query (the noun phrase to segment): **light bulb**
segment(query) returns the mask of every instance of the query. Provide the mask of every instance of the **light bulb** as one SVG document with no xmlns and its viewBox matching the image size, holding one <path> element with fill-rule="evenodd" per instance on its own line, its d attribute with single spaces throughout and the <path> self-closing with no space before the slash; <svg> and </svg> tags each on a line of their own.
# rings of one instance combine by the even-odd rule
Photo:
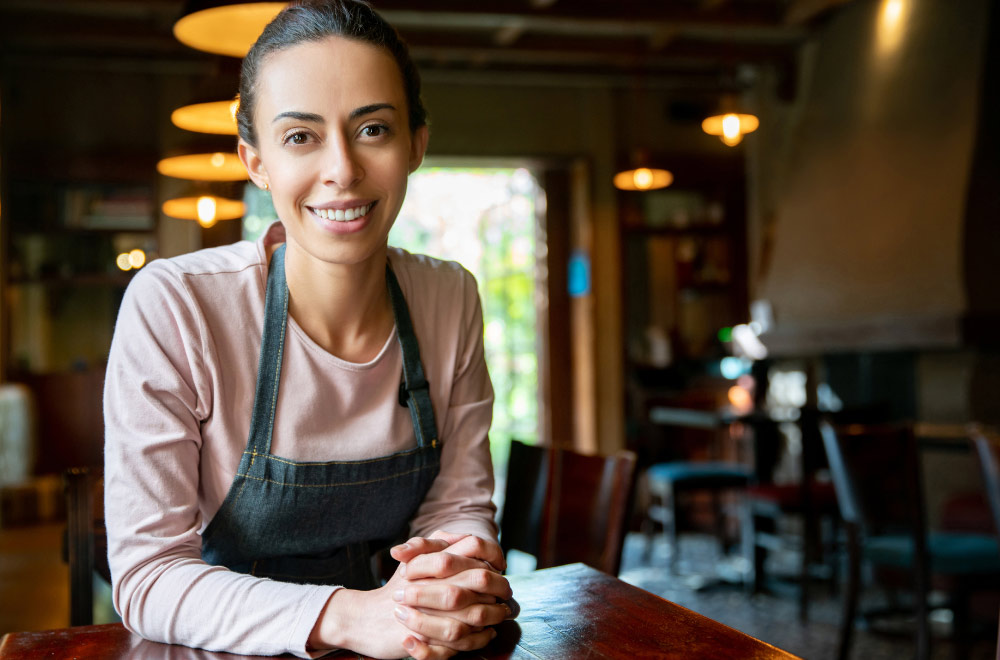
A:
<svg viewBox="0 0 1000 660">
<path fill-rule="evenodd" d="M 653 174 L 649 168 L 637 168 L 633 175 L 633 180 L 637 189 L 642 190 L 649 189 L 653 181 Z"/>
<path fill-rule="evenodd" d="M 128 254 L 128 260 L 131 267 L 135 269 L 139 269 L 145 264 L 146 258 L 145 252 L 140 249 L 133 249 Z"/>
<path fill-rule="evenodd" d="M 197 211 L 198 221 L 203 227 L 208 228 L 214 225 L 216 220 L 216 202 L 214 198 L 209 196 L 203 196 L 198 198 L 197 203 Z"/>
<path fill-rule="evenodd" d="M 722 123 L 723 136 L 731 140 L 739 136 L 741 132 L 740 127 L 740 119 L 737 114 L 729 113 L 724 116 Z"/>
</svg>

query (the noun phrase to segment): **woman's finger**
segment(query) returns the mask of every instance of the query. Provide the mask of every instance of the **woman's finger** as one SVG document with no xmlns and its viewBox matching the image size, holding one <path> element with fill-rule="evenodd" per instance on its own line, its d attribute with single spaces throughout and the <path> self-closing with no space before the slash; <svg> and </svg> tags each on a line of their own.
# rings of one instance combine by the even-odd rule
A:
<svg viewBox="0 0 1000 660">
<path fill-rule="evenodd" d="M 432 534 L 431 538 L 440 538 L 447 540 L 450 544 L 446 551 L 451 553 L 481 560 L 485 562 L 498 572 L 505 570 L 506 564 L 502 551 L 497 543 L 472 535 L 466 535 L 462 537 L 457 537 L 446 532 L 439 531 Z"/>
<path fill-rule="evenodd" d="M 498 624 L 513 617 L 513 613 L 510 607 L 505 603 L 496 603 L 492 604 L 476 604 L 454 611 L 446 611 L 424 608 L 418 609 L 425 614 L 450 617 L 468 625 L 473 631 Z"/>
<path fill-rule="evenodd" d="M 408 562 L 415 557 L 424 554 L 442 551 L 449 547 L 450 542 L 443 539 L 435 539 L 429 538 L 415 537 L 408 540 L 406 543 L 394 546 L 390 550 L 390 555 L 397 561 L 404 563 Z"/>
<path fill-rule="evenodd" d="M 408 579 L 439 578 L 447 578 L 462 572 L 475 569 L 484 569 L 496 574 L 495 567 L 480 559 L 462 556 L 446 551 L 418 555 L 407 562 L 405 574 Z"/>
<path fill-rule="evenodd" d="M 414 637 L 409 637 L 403 644 L 404 648 L 409 655 L 416 660 L 442 660 L 455 655 L 458 651 L 439 646 L 433 646 L 424 641 L 418 639 Z"/>
<path fill-rule="evenodd" d="M 415 580 L 410 578 L 393 592 L 393 600 L 412 606 L 446 610 L 453 610 L 475 603 L 493 603 L 509 599 L 512 594 L 509 583 L 506 578 L 487 569 L 480 568 L 467 570 L 446 578 L 432 578 Z"/>
<path fill-rule="evenodd" d="M 482 628 L 464 623 L 449 616 L 439 616 L 405 606 L 398 606 L 395 611 L 396 618 L 415 634 L 414 638 L 423 641 L 430 646 L 442 646 L 459 652 L 481 648 L 496 636 L 493 628 Z"/>
</svg>

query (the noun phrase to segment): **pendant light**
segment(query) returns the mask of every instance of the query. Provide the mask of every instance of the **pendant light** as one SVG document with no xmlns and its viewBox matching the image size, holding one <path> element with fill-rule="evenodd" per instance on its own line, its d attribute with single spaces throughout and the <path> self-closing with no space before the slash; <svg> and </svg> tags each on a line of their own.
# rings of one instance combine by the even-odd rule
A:
<svg viewBox="0 0 1000 660">
<path fill-rule="evenodd" d="M 665 188 L 672 184 L 674 176 L 669 170 L 648 167 L 649 155 L 644 149 L 635 151 L 631 160 L 631 168 L 620 171 L 613 177 L 613 185 L 620 190 L 631 191 L 647 191 Z"/>
<path fill-rule="evenodd" d="M 615 187 L 621 190 L 632 191 L 645 191 L 659 189 L 667 187 L 673 182 L 673 176 L 671 172 L 661 169 L 641 167 L 633 169 L 621 171 L 614 176 L 613 182 Z"/>
<path fill-rule="evenodd" d="M 208 228 L 214 225 L 217 221 L 241 218 L 245 212 L 245 204 L 241 201 L 210 195 L 202 195 L 195 197 L 183 197 L 166 200 L 162 206 L 162 210 L 165 215 L 179 219 L 198 221 L 202 227 Z"/>
<path fill-rule="evenodd" d="M 183 179 L 201 181 L 242 181 L 248 178 L 247 172 L 242 162 L 235 153 L 229 153 L 221 152 L 188 154 L 164 158 L 157 163 L 157 171 L 163 175 Z"/>
<path fill-rule="evenodd" d="M 230 0 L 188 0 L 182 16 L 174 25 L 173 34 L 180 42 L 192 48 L 209 53 L 243 58 L 265 27 L 285 6 L 288 2 L 241 2 Z"/>
<path fill-rule="evenodd" d="M 719 113 L 703 120 L 702 128 L 705 133 L 719 137 L 722 142 L 728 146 L 735 146 L 742 141 L 743 136 L 756 130 L 759 126 L 759 120 L 755 115 L 738 112 L 735 100 L 731 97 L 727 97 L 722 102 Z"/>
<path fill-rule="evenodd" d="M 238 98 L 227 101 L 215 101 L 191 104 L 178 108 L 171 113 L 171 122 L 176 126 L 184 130 L 195 132 L 222 135 L 237 135 L 236 112 L 240 103 Z"/>
</svg>

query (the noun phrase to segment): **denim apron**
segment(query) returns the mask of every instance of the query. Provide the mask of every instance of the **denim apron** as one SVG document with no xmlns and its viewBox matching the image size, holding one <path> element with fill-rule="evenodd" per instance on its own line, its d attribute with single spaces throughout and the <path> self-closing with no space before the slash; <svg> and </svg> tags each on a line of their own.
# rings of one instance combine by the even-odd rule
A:
<svg viewBox="0 0 1000 660">
<path fill-rule="evenodd" d="M 206 562 L 240 572 L 286 582 L 341 585 L 358 590 L 378 587 L 371 568 L 371 554 L 404 536 L 409 523 L 439 471 L 439 452 L 434 414 L 407 305 L 391 268 L 387 265 L 386 278 L 404 365 L 399 402 L 410 409 L 417 447 L 379 458 L 349 461 L 295 462 L 270 454 L 287 319 L 288 292 L 284 269 L 284 244 L 273 253 L 267 279 L 262 345 L 248 443 L 226 498 L 202 537 L 202 557 Z"/>
</svg>

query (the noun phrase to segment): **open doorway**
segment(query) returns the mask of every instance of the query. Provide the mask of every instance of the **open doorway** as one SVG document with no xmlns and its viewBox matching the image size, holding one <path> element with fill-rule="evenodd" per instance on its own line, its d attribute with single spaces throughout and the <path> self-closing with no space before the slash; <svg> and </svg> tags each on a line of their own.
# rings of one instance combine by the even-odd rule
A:
<svg viewBox="0 0 1000 660">
<path fill-rule="evenodd" d="M 485 355 L 496 397 L 490 436 L 493 459 L 498 475 L 504 473 L 511 438 L 534 444 L 539 440 L 539 356 L 541 345 L 537 330 L 544 289 L 544 195 L 536 177 L 526 167 L 456 166 L 424 166 L 410 177 L 407 197 L 389 237 L 389 244 L 423 254 L 459 262 L 477 278 L 483 310 Z"/>
<path fill-rule="evenodd" d="M 511 438 L 534 444 L 543 436 L 541 417 L 545 406 L 540 388 L 540 366 L 545 364 L 545 317 L 548 309 L 545 226 L 545 196 L 537 176 L 526 166 L 506 163 L 500 165 L 430 162 L 410 176 L 406 200 L 389 235 L 389 244 L 414 252 L 461 263 L 477 280 L 483 309 L 485 357 L 496 396 L 489 442 L 499 485 L 503 482 Z M 276 217 L 269 194 L 249 184 L 244 194 L 248 212 L 243 221 L 243 239 L 255 240 Z"/>
</svg>

